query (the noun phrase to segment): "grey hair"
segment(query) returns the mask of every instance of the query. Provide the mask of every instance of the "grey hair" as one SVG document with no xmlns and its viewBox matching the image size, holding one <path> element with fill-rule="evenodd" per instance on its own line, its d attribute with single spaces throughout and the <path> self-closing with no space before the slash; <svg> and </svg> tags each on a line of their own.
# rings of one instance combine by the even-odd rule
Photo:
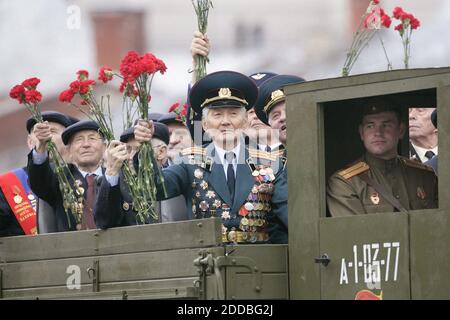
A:
<svg viewBox="0 0 450 320">
<path fill-rule="evenodd" d="M 151 142 L 153 142 L 157 145 L 162 145 L 166 147 L 167 147 L 167 144 L 165 142 L 158 138 L 152 137 Z M 154 146 L 152 143 L 152 147 Z"/>
<path fill-rule="evenodd" d="M 206 120 L 208 113 L 210 109 L 209 107 L 205 107 L 204 109 L 203 107 L 202 114 L 202 118 Z M 241 107 L 239 108 L 241 111 L 243 116 L 246 116 L 247 109 L 246 111 L 245 107 Z"/>
</svg>

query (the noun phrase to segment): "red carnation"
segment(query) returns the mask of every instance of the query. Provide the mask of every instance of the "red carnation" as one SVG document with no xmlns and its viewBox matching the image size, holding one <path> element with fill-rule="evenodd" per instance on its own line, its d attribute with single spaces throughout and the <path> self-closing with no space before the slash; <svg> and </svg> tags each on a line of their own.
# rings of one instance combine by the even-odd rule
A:
<svg viewBox="0 0 450 320">
<path fill-rule="evenodd" d="M 162 74 L 164 74 L 166 72 L 167 68 L 165 64 L 162 60 L 156 58 L 156 64 L 157 68 L 156 66 L 157 71 L 158 71 Z"/>
<path fill-rule="evenodd" d="M 372 0 L 374 4 L 379 4 L 379 0 Z"/>
<path fill-rule="evenodd" d="M 403 29 L 403 24 L 400 24 L 398 25 L 393 29 L 397 31 L 402 31 Z"/>
<path fill-rule="evenodd" d="M 89 72 L 86 70 L 80 70 L 76 73 L 77 75 L 77 79 L 80 80 L 84 80 L 88 78 L 89 76 Z"/>
<path fill-rule="evenodd" d="M 109 81 L 113 79 L 113 75 L 112 68 L 108 67 L 101 67 L 98 75 L 98 79 L 102 81 L 104 82 L 102 83 L 106 83 Z"/>
<path fill-rule="evenodd" d="M 35 77 L 27 79 L 22 82 L 22 85 L 28 89 L 35 89 L 40 82 L 40 79 L 39 79 Z"/>
<path fill-rule="evenodd" d="M 59 101 L 64 102 L 68 102 L 69 104 L 72 100 L 74 96 L 74 95 L 73 91 L 70 89 L 68 89 L 60 93 L 59 97 Z"/>
<path fill-rule="evenodd" d="M 120 72 L 124 79 L 130 83 L 134 83 L 138 77 L 145 73 L 151 75 L 159 71 L 163 74 L 167 68 L 162 60 L 158 59 L 151 53 L 147 53 L 140 57 L 138 53 L 134 51 L 129 51 L 126 56 L 122 59 L 120 67 Z"/>
<path fill-rule="evenodd" d="M 22 85 L 16 85 L 10 90 L 10 94 L 9 94 L 12 99 L 15 99 L 19 101 L 19 103 L 23 103 L 24 100 L 23 100 L 25 93 L 25 87 Z"/>
<path fill-rule="evenodd" d="M 391 22 L 392 22 L 390 17 L 383 12 L 383 14 L 381 16 L 381 22 L 384 27 L 389 28 L 391 24 Z"/>
<path fill-rule="evenodd" d="M 27 103 L 31 103 L 35 104 L 41 101 L 42 99 L 42 95 L 39 91 L 35 90 L 29 90 L 25 92 L 25 102 Z"/>
<path fill-rule="evenodd" d="M 91 90 L 91 86 L 96 84 L 97 83 L 93 80 L 82 80 L 84 81 L 80 81 L 80 88 L 79 93 L 82 95 L 86 94 Z"/>
<path fill-rule="evenodd" d="M 420 21 L 416 18 L 414 16 L 410 22 L 412 30 L 413 29 L 417 29 L 420 25 Z"/>
<path fill-rule="evenodd" d="M 186 117 L 187 113 L 187 109 L 185 108 L 184 107 L 181 111 L 181 115 L 185 117 Z"/>
<path fill-rule="evenodd" d="M 404 20 L 402 18 L 405 14 L 405 13 L 401 7 L 395 7 L 393 11 L 393 15 L 395 19 L 400 19 Z"/>
<path fill-rule="evenodd" d="M 169 112 L 174 112 L 179 106 L 180 104 L 181 103 L 177 102 L 175 103 L 170 107 L 168 112 L 171 113 Z"/>
</svg>

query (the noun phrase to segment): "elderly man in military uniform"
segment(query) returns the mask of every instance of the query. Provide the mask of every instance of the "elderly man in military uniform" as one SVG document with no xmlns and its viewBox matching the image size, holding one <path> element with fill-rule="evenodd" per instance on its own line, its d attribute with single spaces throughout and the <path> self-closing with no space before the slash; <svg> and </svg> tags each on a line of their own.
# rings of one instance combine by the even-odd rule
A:
<svg viewBox="0 0 450 320">
<path fill-rule="evenodd" d="M 99 177 L 103 176 L 104 171 L 101 165 L 106 145 L 103 137 L 100 133 L 99 125 L 93 121 L 81 121 L 67 127 L 62 134 L 62 141 L 68 148 L 70 161 L 69 168 L 75 180 L 79 180 L 84 191 L 84 208 L 82 216 L 81 223 L 76 223 L 75 217 L 71 215 L 67 216 L 63 204 L 63 198 L 59 186 L 57 176 L 49 162 L 48 154 L 46 150 L 46 143 L 51 139 L 51 129 L 48 123 L 39 123 L 35 125 L 35 134 L 37 139 L 37 143 L 34 149 L 28 154 L 28 167 L 30 183 L 32 189 L 39 197 L 43 199 L 55 208 L 57 229 L 58 232 L 75 230 L 96 229 L 94 221 L 95 194 Z M 74 182 L 69 180 L 69 184 Z"/>
<path fill-rule="evenodd" d="M 203 127 L 213 142 L 203 147 L 194 147 L 183 150 L 183 156 L 178 163 L 163 170 L 164 180 L 168 198 L 183 194 L 186 199 L 190 218 L 205 218 L 213 216 L 220 217 L 222 221 L 222 234 L 224 243 L 253 243 L 260 242 L 287 243 L 287 197 L 285 176 L 282 172 L 282 167 L 277 159 L 269 154 L 260 150 L 247 148 L 241 135 L 247 124 L 246 110 L 252 107 L 256 99 L 258 90 L 255 84 L 245 75 L 230 71 L 221 71 L 207 75 L 193 86 L 190 93 L 191 106 L 196 112 L 203 115 L 202 120 Z M 153 123 L 141 121 L 135 128 L 135 138 L 141 142 L 150 140 L 153 133 Z M 157 182 L 159 186 L 158 195 L 160 199 L 164 197 L 161 184 Z"/>
<path fill-rule="evenodd" d="M 431 167 L 419 163 L 397 155 L 398 142 L 404 135 L 406 128 L 405 124 L 401 121 L 400 110 L 389 101 L 376 98 L 366 99 L 363 108 L 363 115 L 359 130 L 360 137 L 366 150 L 365 154 L 354 163 L 332 175 L 328 182 L 327 193 L 328 208 L 332 217 L 383 212 L 407 212 L 411 210 L 436 208 L 438 204 L 438 198 L 437 179 Z"/>
<path fill-rule="evenodd" d="M 255 110 L 256 114 L 261 121 L 274 129 L 278 130 L 281 145 L 276 149 L 271 151 L 276 155 L 281 156 L 286 155 L 285 151 L 287 143 L 287 138 L 286 134 L 287 130 L 286 115 L 286 104 L 285 106 L 286 97 L 283 90 L 283 86 L 295 83 L 304 82 L 305 80 L 297 76 L 287 75 L 276 75 L 267 80 L 260 85 L 258 98 L 255 105 Z"/>
<path fill-rule="evenodd" d="M 247 111 L 248 124 L 248 128 L 246 132 L 250 139 L 250 143 L 254 143 L 258 149 L 263 150 L 267 152 L 271 152 L 280 149 L 281 143 L 278 137 L 278 130 L 272 128 L 267 124 L 261 121 L 256 114 L 255 108 L 252 108 Z M 275 73 L 267 72 L 259 72 L 250 75 L 249 77 L 253 80 L 259 88 L 265 81 L 277 75 Z"/>
<path fill-rule="evenodd" d="M 124 131 L 120 137 L 120 142 L 115 140 L 111 142 L 106 151 L 107 157 L 107 166 L 106 175 L 114 177 L 114 181 L 102 179 L 98 192 L 95 213 L 95 223 L 99 228 L 104 229 L 115 227 L 128 226 L 137 224 L 136 213 L 133 209 L 132 204 L 133 200 L 128 187 L 124 181 L 121 169 L 125 160 L 133 166 L 133 158 L 138 151 L 140 144 L 135 138 L 134 131 L 134 126 Z M 156 211 L 160 213 L 162 222 L 187 220 L 187 211 L 185 201 L 183 196 L 157 202 Z M 167 126 L 162 123 L 154 122 L 154 133 L 151 142 L 157 164 L 163 168 L 168 166 L 167 146 L 169 143 L 169 131 Z M 153 223 L 159 221 L 153 221 L 150 219 L 145 223 Z"/>
</svg>

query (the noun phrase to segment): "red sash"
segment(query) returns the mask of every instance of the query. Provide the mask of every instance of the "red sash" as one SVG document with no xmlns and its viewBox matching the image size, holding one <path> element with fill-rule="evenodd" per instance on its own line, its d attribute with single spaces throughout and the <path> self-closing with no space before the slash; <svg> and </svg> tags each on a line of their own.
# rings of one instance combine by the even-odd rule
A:
<svg viewBox="0 0 450 320">
<path fill-rule="evenodd" d="M 13 172 L 9 172 L 0 176 L 0 186 L 10 207 L 21 227 L 26 235 L 33 235 L 37 234 L 36 212 L 33 208 L 24 189 L 21 182 L 17 176 Z"/>
</svg>

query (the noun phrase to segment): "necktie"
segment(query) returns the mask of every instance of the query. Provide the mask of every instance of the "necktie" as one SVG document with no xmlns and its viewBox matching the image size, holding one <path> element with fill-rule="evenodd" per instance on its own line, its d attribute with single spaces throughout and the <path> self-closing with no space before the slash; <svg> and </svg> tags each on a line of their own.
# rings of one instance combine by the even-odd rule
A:
<svg viewBox="0 0 450 320">
<path fill-rule="evenodd" d="M 229 152 L 225 154 L 226 163 L 227 162 L 228 163 L 227 172 L 227 183 L 231 198 L 232 203 L 234 199 L 235 183 L 235 175 L 232 161 L 235 157 L 235 155 L 233 152 Z"/>
<path fill-rule="evenodd" d="M 429 150 L 430 151 L 426 151 L 425 156 L 428 160 L 432 159 L 435 155 L 435 153 L 433 151 Z"/>
<path fill-rule="evenodd" d="M 83 212 L 81 229 L 95 229 L 96 227 L 93 214 L 95 203 L 95 194 L 94 190 L 95 186 L 95 180 L 96 174 L 90 174 L 86 176 L 87 188 L 85 202 L 83 209 Z"/>
</svg>

